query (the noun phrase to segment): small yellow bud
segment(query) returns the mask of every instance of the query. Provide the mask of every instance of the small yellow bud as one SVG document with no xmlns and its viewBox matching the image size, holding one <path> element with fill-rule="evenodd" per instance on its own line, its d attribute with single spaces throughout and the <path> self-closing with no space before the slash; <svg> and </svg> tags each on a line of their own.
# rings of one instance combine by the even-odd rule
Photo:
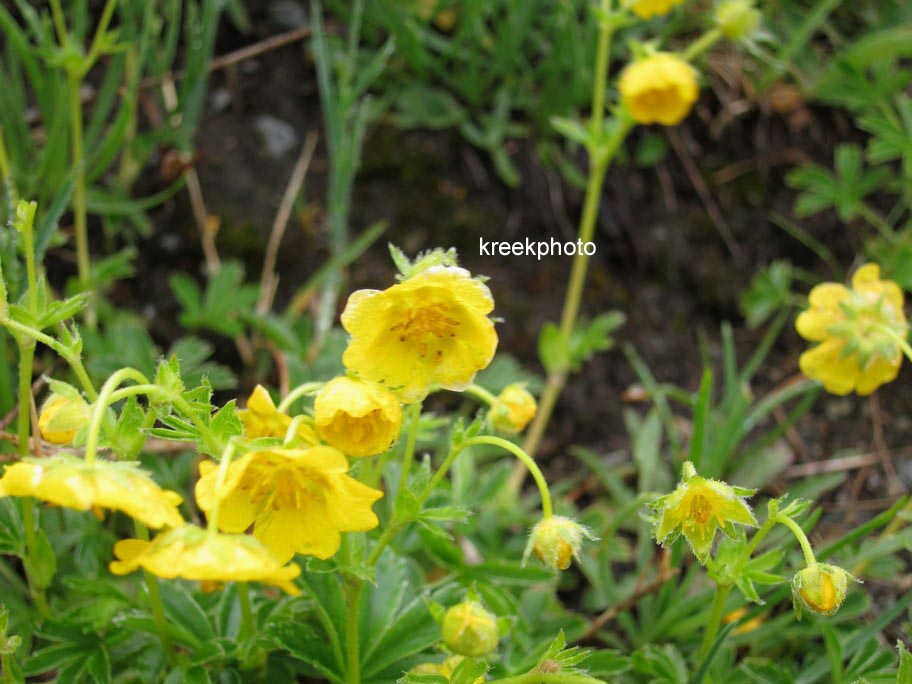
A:
<svg viewBox="0 0 912 684">
<path fill-rule="evenodd" d="M 513 383 L 504 388 L 491 408 L 488 416 L 488 420 L 494 429 L 507 434 L 517 434 L 523 431 L 527 425 L 536 416 L 537 406 L 535 397 L 520 383 Z"/>
<path fill-rule="evenodd" d="M 799 615 L 804 611 L 827 616 L 834 614 L 845 600 L 849 581 L 859 581 L 848 572 L 837 566 L 815 563 L 795 574 L 792 581 L 792 591 L 795 608 Z"/>
<path fill-rule="evenodd" d="M 345 376 L 339 376 L 326 383 L 317 395 L 314 402 L 316 429 L 321 438 L 347 455 L 354 457 L 367 457 L 384 452 L 398 439 L 402 423 L 402 412 L 400 403 L 396 396 L 382 385 Z"/>
<path fill-rule="evenodd" d="M 455 655 L 457 656 L 451 656 L 441 663 L 421 663 L 412 668 L 410 672 L 417 675 L 436 675 L 444 677 L 448 680 L 452 678 L 452 676 L 459 665 L 465 660 L 463 656 Z M 481 684 L 484 680 L 484 675 L 474 680 L 474 684 Z"/>
<path fill-rule="evenodd" d="M 499 632 L 496 617 L 488 611 L 477 601 L 469 600 L 449 608 L 445 613 L 442 626 L 443 640 L 446 646 L 454 653 L 469 657 L 479 657 L 487 654 L 496 648 L 499 640 Z"/>
<path fill-rule="evenodd" d="M 39 417 L 38 425 L 43 439 L 52 444 L 61 445 L 71 444 L 81 428 L 89 421 L 89 406 L 83 400 L 64 396 L 57 394 L 51 394 L 44 404 Z"/>
<path fill-rule="evenodd" d="M 740 41 L 750 36 L 756 29 L 760 23 L 761 15 L 754 5 L 753 0 L 723 0 L 717 7 L 715 13 L 715 22 L 720 31 L 729 39 L 733 41 Z"/>
<path fill-rule="evenodd" d="M 548 567 L 554 570 L 565 570 L 570 566 L 572 559 L 578 556 L 584 538 L 592 540 L 596 539 L 588 529 L 571 519 L 563 516 L 550 516 L 539 521 L 532 530 L 524 555 L 524 561 L 534 551 L 537 557 Z"/>
</svg>

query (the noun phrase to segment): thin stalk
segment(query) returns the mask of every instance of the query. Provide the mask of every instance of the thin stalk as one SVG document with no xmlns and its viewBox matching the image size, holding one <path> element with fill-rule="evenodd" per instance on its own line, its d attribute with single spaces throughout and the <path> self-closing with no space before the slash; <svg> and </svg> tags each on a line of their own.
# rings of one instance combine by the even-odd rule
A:
<svg viewBox="0 0 912 684">
<path fill-rule="evenodd" d="M 614 138 L 606 148 L 590 155 L 590 167 L 583 209 L 578 234 L 579 241 L 586 243 L 591 242 L 594 234 L 604 178 L 613 156 L 629 130 L 629 125 L 620 124 Z M 605 110 L 605 99 L 611 47 L 614 25 L 610 22 L 600 22 L 593 87 L 592 104 L 589 126 L 593 137 L 597 139 L 601 137 Z M 559 396 L 566 382 L 568 369 L 564 363 L 549 371 L 539 404 L 538 412 L 530 428 L 523 445 L 525 452 L 534 456 L 538 449 Z M 566 347 L 578 317 L 583 290 L 588 269 L 589 257 L 583 250 L 579 250 L 574 257 L 571 268 L 570 280 L 565 296 L 560 323 L 560 335 Z M 518 492 L 525 477 L 525 471 L 517 466 L 510 478 L 510 486 L 513 491 Z M 610 14 L 613 4 L 612 0 L 601 0 L 601 13 Z"/>
<path fill-rule="evenodd" d="M 32 369 L 35 351 L 35 344 L 19 344 L 18 404 L 18 419 L 17 426 L 18 448 L 20 457 L 25 458 L 30 454 L 30 434 Z"/>
<path fill-rule="evenodd" d="M 73 210 L 74 214 L 78 273 L 81 291 L 86 292 L 90 290 L 90 260 L 88 248 L 87 212 L 86 199 L 86 184 L 84 163 L 83 122 L 82 104 L 80 95 L 81 79 L 71 73 L 68 77 L 70 118 L 71 128 L 71 162 L 75 172 L 73 195 Z M 93 330 L 97 322 L 93 303 L 90 301 L 86 310 L 86 325 Z"/>
<path fill-rule="evenodd" d="M 691 44 L 680 56 L 689 63 L 709 49 L 724 36 L 719 28 L 713 28 Z"/>
<path fill-rule="evenodd" d="M 157 577 L 147 570 L 143 569 L 144 578 L 148 592 L 150 609 L 166 656 L 170 665 L 176 665 L 176 654 L 171 636 L 168 627 L 168 623 L 165 613 L 164 606 L 161 596 Z M 149 533 L 147 527 L 134 519 L 134 527 L 138 538 L 145 541 L 149 541 Z"/>
<path fill-rule="evenodd" d="M 508 451 L 518 458 L 531 474 L 538 488 L 541 499 L 543 518 L 550 518 L 553 514 L 553 510 L 551 498 L 547 483 L 544 476 L 532 457 L 517 445 L 503 438 L 491 436 L 477 436 L 467 440 L 461 445 L 462 449 L 469 446 L 485 444 L 499 447 Z"/>
<path fill-rule="evenodd" d="M 493 406 L 497 399 L 497 397 L 486 389 L 476 384 L 473 384 L 466 388 L 465 393 L 476 397 L 489 406 Z"/>
<path fill-rule="evenodd" d="M 256 630 L 252 611 L 249 587 L 249 583 L 245 582 L 237 582 L 237 591 L 238 599 L 241 610 L 241 630 L 239 636 L 243 639 L 249 639 L 255 634 Z"/>
<path fill-rule="evenodd" d="M 207 533 L 211 536 L 215 536 L 218 531 L 218 524 L 222 495 L 221 491 L 227 475 L 228 467 L 233 457 L 236 447 L 235 442 L 229 442 L 225 448 L 221 457 L 214 490 L 215 494 L 213 504 L 209 516 Z"/>
<path fill-rule="evenodd" d="M 309 382 L 298 386 L 291 390 L 281 401 L 277 408 L 280 413 L 286 413 L 292 404 L 301 397 L 311 395 L 318 391 L 325 383 L 321 382 Z"/>
<path fill-rule="evenodd" d="M 803 530 L 792 518 L 782 515 L 778 515 L 775 520 L 790 529 L 798 541 L 804 555 L 806 565 L 809 566 L 816 564 L 816 558 L 807 536 Z"/>
<path fill-rule="evenodd" d="M 112 401 L 111 397 L 122 382 L 131 379 L 142 385 L 150 385 L 148 379 L 138 370 L 131 368 L 122 368 L 110 376 L 103 386 L 98 397 L 93 403 L 86 442 L 85 463 L 91 465 L 96 457 L 101 428 L 106 409 Z"/>
<path fill-rule="evenodd" d="M 363 588 L 363 581 L 357 578 L 350 587 L 348 594 L 348 601 L 346 613 L 346 684 L 361 684 L 360 663 L 360 607 Z"/>
<path fill-rule="evenodd" d="M 704 632 L 701 647 L 699 654 L 699 662 L 703 662 L 711 649 L 714 642 L 723 618 L 726 599 L 731 590 L 732 586 L 728 585 L 717 584 L 712 604 L 708 623 Z"/>
<path fill-rule="evenodd" d="M 23 525 L 25 532 L 27 553 L 36 548 L 37 542 L 36 531 L 35 500 L 29 496 L 22 499 L 23 517 Z M 47 601 L 44 588 L 37 585 L 31 576 L 30 564 L 25 564 L 26 575 L 32 599 L 38 611 L 42 618 L 49 618 L 51 614 Z"/>
<path fill-rule="evenodd" d="M 417 434 L 421 411 L 422 406 L 421 401 L 410 405 L 407 411 L 407 415 L 409 419 L 409 430 L 407 436 L 405 452 L 403 456 L 403 461 L 399 487 L 400 489 L 407 486 L 411 467 L 413 462 L 417 439 Z"/>
<path fill-rule="evenodd" d="M 90 400 L 94 401 L 98 395 L 79 356 L 75 354 L 57 340 L 39 331 L 7 318 L 0 318 L 0 324 L 8 329 L 25 335 L 49 347 L 70 364 Z"/>
<path fill-rule="evenodd" d="M 84 71 L 87 72 L 93 65 L 100 55 L 101 47 L 103 43 L 103 39 L 106 33 L 115 8 L 117 4 L 117 0 L 107 0 L 96 28 L 92 43 L 84 63 Z"/>
</svg>

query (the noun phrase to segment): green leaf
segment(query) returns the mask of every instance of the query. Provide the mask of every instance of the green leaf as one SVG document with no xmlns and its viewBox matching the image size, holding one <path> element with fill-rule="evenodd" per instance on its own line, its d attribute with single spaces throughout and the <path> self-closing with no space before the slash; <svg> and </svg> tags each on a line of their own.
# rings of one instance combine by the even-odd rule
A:
<svg viewBox="0 0 912 684">
<path fill-rule="evenodd" d="M 35 542 L 28 550 L 28 555 L 23 559 L 23 563 L 26 567 L 30 580 L 36 586 L 42 589 L 49 587 L 57 571 L 57 559 L 46 533 L 43 528 L 38 528 L 35 537 Z M 32 505 L 32 500 L 23 501 L 23 505 Z"/>
<path fill-rule="evenodd" d="M 899 662 L 899 666 L 897 675 L 896 684 L 912 684 L 912 655 L 905 647 L 902 641 L 897 641 L 897 647 Z"/>
<path fill-rule="evenodd" d="M 106 432 L 108 444 L 121 460 L 135 460 L 139 455 L 146 442 L 146 434 L 143 428 L 146 416 L 145 412 L 140 406 L 135 396 L 130 396 L 125 403 L 113 429 Z"/>
<path fill-rule="evenodd" d="M 793 275 L 791 263 L 787 261 L 776 261 L 764 270 L 754 276 L 748 289 L 742 292 L 739 298 L 739 304 L 750 328 L 756 328 L 776 313 L 791 306 L 792 288 L 792 279 Z"/>
</svg>

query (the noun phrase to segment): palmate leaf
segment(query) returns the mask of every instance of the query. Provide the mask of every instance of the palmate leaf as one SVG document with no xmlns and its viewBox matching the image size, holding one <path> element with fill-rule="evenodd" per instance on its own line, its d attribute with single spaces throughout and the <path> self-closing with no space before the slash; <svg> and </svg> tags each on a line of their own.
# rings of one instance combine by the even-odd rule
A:
<svg viewBox="0 0 912 684">
<path fill-rule="evenodd" d="M 806 217 L 831 208 L 835 209 L 841 220 L 848 221 L 859 215 L 864 198 L 884 185 L 891 177 L 891 172 L 886 166 L 867 170 L 863 166 L 863 157 L 860 149 L 857 145 L 843 144 L 837 147 L 834 158 L 835 166 L 835 174 L 815 164 L 794 170 L 787 175 L 787 184 L 802 191 L 796 202 L 795 209 L 799 216 Z"/>
</svg>

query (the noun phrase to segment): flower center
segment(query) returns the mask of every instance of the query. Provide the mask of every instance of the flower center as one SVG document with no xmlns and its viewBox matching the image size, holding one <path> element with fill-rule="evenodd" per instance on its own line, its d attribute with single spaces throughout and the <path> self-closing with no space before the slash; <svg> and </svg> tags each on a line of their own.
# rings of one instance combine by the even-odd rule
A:
<svg viewBox="0 0 912 684">
<path fill-rule="evenodd" d="M 457 335 L 454 330 L 461 323 L 449 315 L 449 307 L 443 303 L 433 303 L 406 310 L 404 319 L 389 328 L 390 332 L 397 334 L 400 342 L 412 344 L 416 346 L 421 357 L 426 357 L 429 352 L 429 345 L 447 338 L 453 338 Z M 442 356 L 442 352 L 438 349 L 434 355 L 438 358 Z"/>
<path fill-rule="evenodd" d="M 689 512 L 689 517 L 700 524 L 705 524 L 710 518 L 712 511 L 712 505 L 706 497 L 700 494 L 696 494 L 691 500 Z"/>
</svg>

